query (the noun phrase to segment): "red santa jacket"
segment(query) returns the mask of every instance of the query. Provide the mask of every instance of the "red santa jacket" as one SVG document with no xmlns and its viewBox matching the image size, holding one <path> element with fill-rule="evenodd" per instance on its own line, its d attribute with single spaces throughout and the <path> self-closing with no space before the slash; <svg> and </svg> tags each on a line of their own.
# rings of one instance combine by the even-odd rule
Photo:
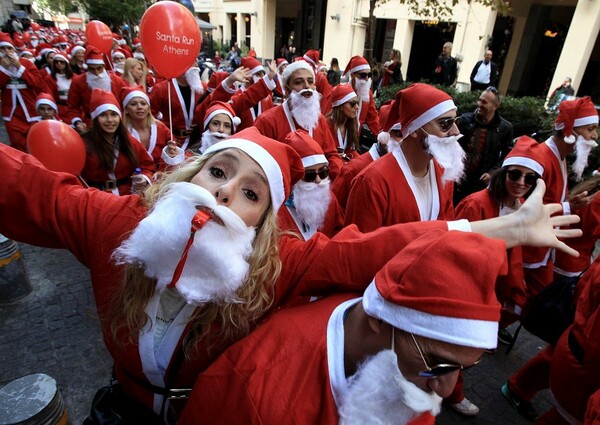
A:
<svg viewBox="0 0 600 425">
<path fill-rule="evenodd" d="M 369 102 L 362 101 L 359 97 L 359 125 L 361 126 L 366 123 L 369 128 L 373 133 L 374 135 L 378 135 L 380 127 L 379 115 L 376 108 L 372 91 L 369 91 Z"/>
<path fill-rule="evenodd" d="M 271 93 L 275 86 L 275 82 L 266 76 L 257 82 L 252 84 L 244 91 L 240 90 L 232 96 L 230 101 L 237 116 L 240 118 L 241 122 L 236 131 L 240 131 L 253 125 L 257 118 L 263 113 L 270 109 L 274 106 Z"/>
<path fill-rule="evenodd" d="M 22 109 L 27 122 L 35 122 L 38 115 L 35 106 L 35 102 L 38 94 L 46 90 L 45 77 L 45 72 L 39 71 L 33 63 L 28 60 L 20 58 L 18 62 L 22 65 L 18 70 L 14 71 L 8 69 L 0 66 L 0 83 L 1 97 L 0 95 L 2 117 L 6 121 L 11 121 L 17 108 Z"/>
<path fill-rule="evenodd" d="M 368 232 L 375 230 L 382 226 L 389 226 L 394 224 L 423 221 L 428 219 L 421 216 L 415 196 L 406 175 L 400 167 L 396 154 L 402 155 L 400 149 L 367 166 L 353 181 L 348 198 L 345 215 L 345 225 L 356 224 L 361 231 Z M 433 187 L 431 219 L 444 220 L 454 220 L 454 209 L 452 204 L 453 186 L 452 181 L 442 184 L 441 177 L 443 171 L 436 160 L 431 160 L 428 175 L 434 173 L 435 183 Z"/>
<path fill-rule="evenodd" d="M 115 180 L 117 187 L 112 193 L 120 195 L 126 195 L 131 194 L 131 177 L 135 172 L 135 167 L 131 162 L 127 156 L 119 151 L 116 162 L 113 170 L 109 171 L 101 167 L 100 159 L 95 151 L 88 150 L 85 164 L 80 176 L 91 186 L 103 184 L 108 180 Z M 152 178 L 156 171 L 156 168 L 152 159 L 138 140 L 130 135 L 129 140 L 138 159 L 139 163 L 137 167 L 141 169 L 141 174 L 145 176 L 148 182 L 152 183 Z"/>
<path fill-rule="evenodd" d="M 552 354 L 550 377 L 550 388 L 559 405 L 577 420 L 583 421 L 589 397 L 600 389 L 600 261 L 597 259 L 577 284 L 576 295 L 576 311 L 573 325 L 561 336 Z"/>
<path fill-rule="evenodd" d="M 74 124 L 79 120 L 83 120 L 89 128 L 92 123 L 90 115 L 90 105 L 91 91 L 86 79 L 86 73 L 73 76 L 67 100 L 68 106 L 68 113 L 67 117 L 63 117 L 64 121 Z M 117 99 L 120 99 L 121 90 L 125 85 L 122 79 L 111 72 L 108 72 L 111 82 L 111 90 Z"/>
<path fill-rule="evenodd" d="M 301 219 L 295 214 L 295 208 L 285 205 L 280 208 L 278 212 L 278 221 L 280 229 L 284 231 L 290 231 L 297 234 L 305 240 L 309 239 L 317 230 L 329 237 L 333 237 L 343 228 L 344 220 L 343 213 L 333 193 L 331 193 L 331 200 L 325 218 L 323 225 L 318 229 L 302 229 Z"/>
<path fill-rule="evenodd" d="M 152 158 L 155 164 L 157 170 L 161 170 L 165 169 L 166 165 L 162 159 L 162 155 L 163 149 L 172 138 L 171 133 L 167 126 L 157 120 L 150 127 L 150 137 L 148 143 L 148 147 L 144 149 Z M 139 134 L 133 127 L 127 129 L 134 139 L 141 145 Z"/>
<path fill-rule="evenodd" d="M 498 277 L 496 284 L 496 294 L 501 304 L 507 301 L 512 301 L 517 305 L 524 307 L 527 300 L 527 295 L 525 286 L 522 259 L 522 248 L 518 246 L 507 250 L 507 254 L 509 267 L 507 275 Z M 478 192 L 473 193 L 462 200 L 457 206 L 455 210 L 456 219 L 466 219 L 470 221 L 475 221 L 498 217 L 499 215 L 499 207 L 496 201 L 492 198 L 491 193 L 487 188 Z"/>
<path fill-rule="evenodd" d="M 336 129 L 335 125 L 332 120 L 327 118 L 328 128 L 332 137 L 336 143 L 336 149 L 344 149 L 344 152 L 347 158 L 352 159 L 356 158 L 360 156 L 359 152 L 355 148 L 349 149 L 348 142 L 344 136 L 343 138 L 341 132 Z M 349 161 L 342 159 L 345 166 Z M 358 140 L 355 141 L 355 146 L 358 145 Z"/>
<path fill-rule="evenodd" d="M 317 72 L 315 78 L 315 85 L 316 89 L 322 96 L 320 101 L 321 111 L 322 115 L 327 115 L 332 108 L 332 102 L 331 97 L 333 88 L 327 79 L 326 75 L 320 72 Z"/>
<path fill-rule="evenodd" d="M 0 232 L 12 239 L 39 246 L 68 249 L 89 269 L 105 344 L 115 363 L 115 374 L 127 394 L 150 408 L 163 400 L 149 388 L 150 379 L 145 372 L 168 379 L 172 388 L 191 388 L 199 375 L 223 352 L 215 347 L 209 352 L 205 341 L 199 341 L 192 358 L 185 358 L 173 376 L 169 376 L 172 358 L 180 355 L 182 341 L 188 336 L 190 329 L 186 327 L 166 359 L 158 359 L 167 366 L 165 371 L 142 369 L 142 363 L 151 364 L 155 359 L 153 349 L 141 350 L 138 343 L 130 343 L 124 335 L 116 342 L 105 323 L 114 294 L 123 283 L 123 267 L 115 264 L 112 253 L 147 214 L 147 207 L 138 196 L 115 196 L 108 193 L 83 188 L 75 176 L 49 171 L 33 157 L 0 144 L 0 173 L 4 184 L 0 186 Z M 371 281 L 376 272 L 402 248 L 421 235 L 433 229 L 447 230 L 447 223 L 433 222 L 398 226 L 364 235 L 353 226 L 347 227 L 331 240 L 319 233 L 306 243 L 291 237 L 282 237 L 278 246 L 283 267 L 274 289 L 273 308 L 284 303 L 288 297 L 294 298 L 303 294 L 321 294 L 335 287 L 351 291 L 363 291 Z M 179 412 L 185 400 L 181 402 L 173 407 Z"/>
<path fill-rule="evenodd" d="M 286 137 L 290 132 L 295 131 L 298 127 L 289 110 L 288 101 L 267 111 L 260 115 L 254 124 L 263 135 L 284 143 Z M 343 164 L 337 153 L 336 145 L 329 131 L 327 121 L 321 113 L 316 127 L 310 133 L 312 137 L 322 148 L 329 164 L 329 170 L 330 179 L 334 181 L 340 170 Z"/>
<path fill-rule="evenodd" d="M 68 116 L 69 112 L 67 100 L 68 100 L 68 92 L 70 88 L 66 90 L 59 90 L 58 87 L 57 80 L 50 74 L 46 76 L 47 92 L 51 94 L 54 98 L 57 104 L 59 110 L 58 112 L 62 117 Z M 71 81 L 72 84 L 72 78 Z"/>
<path fill-rule="evenodd" d="M 342 168 L 338 176 L 331 186 L 331 190 L 335 194 L 339 204 L 344 211 L 346 207 L 348 198 L 350 192 L 352 181 L 360 172 L 375 160 L 380 158 L 375 145 L 373 145 L 369 151 L 353 159 Z"/>
</svg>

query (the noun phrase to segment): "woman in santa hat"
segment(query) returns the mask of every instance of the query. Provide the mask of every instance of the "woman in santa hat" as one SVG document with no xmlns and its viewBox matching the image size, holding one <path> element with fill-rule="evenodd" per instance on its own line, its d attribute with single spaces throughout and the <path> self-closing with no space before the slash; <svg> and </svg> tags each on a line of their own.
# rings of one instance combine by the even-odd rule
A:
<svg viewBox="0 0 600 425">
<path fill-rule="evenodd" d="M 122 78 L 128 86 L 141 86 L 144 91 L 148 93 L 147 82 L 147 70 L 145 64 L 139 60 L 134 58 L 127 58 L 124 64 Z"/>
<path fill-rule="evenodd" d="M 151 113 L 149 97 L 140 85 L 136 87 L 126 87 L 121 90 L 121 100 L 124 113 L 123 122 L 127 130 L 144 148 L 154 161 L 157 170 L 163 170 L 167 164 L 161 159 L 163 150 L 172 139 L 171 133 L 167 126 L 161 122 L 155 119 Z"/>
<path fill-rule="evenodd" d="M 82 45 L 76 45 L 71 48 L 70 54 L 71 58 L 70 63 L 73 73 L 79 75 L 85 72 L 87 67 L 84 57 L 85 49 Z"/>
<path fill-rule="evenodd" d="M 65 116 L 67 112 L 68 107 L 67 103 L 68 95 L 72 80 L 74 74 L 65 53 L 60 52 L 55 54 L 50 65 L 51 73 L 46 77 L 46 81 L 49 91 L 57 102 L 59 109 L 59 114 Z"/>
<path fill-rule="evenodd" d="M 342 84 L 334 87 L 332 93 L 332 110 L 326 117 L 329 125 L 329 129 L 333 138 L 337 143 L 338 154 L 345 164 L 355 157 L 359 156 L 358 147 L 359 136 L 358 129 L 359 128 L 357 110 L 358 112 L 358 98 L 350 84 Z"/>
<path fill-rule="evenodd" d="M 94 89 L 91 95 L 90 106 L 92 126 L 82 137 L 86 146 L 87 155 L 86 160 L 81 176 L 89 186 L 118 195 L 126 195 L 132 192 L 141 192 L 151 184 L 151 180 L 156 170 L 154 163 L 142 145 L 128 133 L 123 123 L 121 110 L 114 95 L 110 92 L 99 89 Z"/>
<path fill-rule="evenodd" d="M 403 247 L 422 234 L 433 229 L 458 229 L 463 223 L 424 222 L 392 226 L 364 236 L 352 228 L 343 230 L 332 240 L 318 233 L 305 243 L 294 237 L 279 237 L 276 221 L 277 212 L 304 171 L 301 160 L 291 147 L 262 136 L 255 128 L 249 128 L 226 140 L 213 145 L 200 157 L 193 158 L 140 196 L 115 197 L 100 191 L 83 189 L 73 175 L 48 171 L 33 157 L 0 144 L 0 176 L 4 183 L 0 188 L 0 232 L 12 239 L 44 246 L 63 247 L 70 250 L 89 268 L 104 340 L 114 361 L 114 374 L 122 388 L 121 402 L 127 406 L 137 401 L 144 407 L 132 413 L 155 412 L 165 423 L 174 423 L 197 377 L 229 346 L 249 333 L 266 313 L 301 293 L 315 293 L 335 287 L 351 290 L 364 289 L 378 270 Z M 504 234 L 510 247 L 519 243 L 542 244 L 564 247 L 555 237 L 551 227 L 573 222 L 570 216 L 549 217 L 556 207 L 541 207 L 542 188 L 533 197 L 538 202 L 490 225 L 471 223 L 472 230 L 498 237 Z M 129 423 L 151 423 L 145 419 L 133 417 Z M 560 237 L 573 231 L 557 231 Z"/>
</svg>

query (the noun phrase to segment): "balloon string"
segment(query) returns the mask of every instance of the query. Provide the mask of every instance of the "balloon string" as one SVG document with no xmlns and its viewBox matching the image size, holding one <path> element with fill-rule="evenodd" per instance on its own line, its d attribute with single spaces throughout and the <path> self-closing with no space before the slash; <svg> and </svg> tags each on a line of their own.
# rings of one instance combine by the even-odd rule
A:
<svg viewBox="0 0 600 425">
<path fill-rule="evenodd" d="M 77 176 L 76 176 L 80 182 L 81 182 L 84 187 L 89 188 L 90 188 L 90 187 L 84 179 L 79 175 Z"/>
<path fill-rule="evenodd" d="M 169 115 L 169 120 L 171 135 L 175 134 L 173 132 L 172 116 L 171 99 L 171 89 L 170 91 L 171 83 L 167 84 L 168 90 L 168 95 Z"/>
<path fill-rule="evenodd" d="M 106 61 L 109 65 L 111 71 L 115 71 L 114 70 L 112 62 L 108 56 L 108 55 L 103 53 L 103 57 L 107 58 L 106 59 Z"/>
</svg>

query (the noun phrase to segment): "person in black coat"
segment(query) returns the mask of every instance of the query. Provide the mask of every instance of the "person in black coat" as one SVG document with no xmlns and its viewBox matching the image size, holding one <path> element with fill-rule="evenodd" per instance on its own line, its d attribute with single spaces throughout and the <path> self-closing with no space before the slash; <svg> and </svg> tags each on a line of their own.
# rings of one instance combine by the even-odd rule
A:
<svg viewBox="0 0 600 425">
<path fill-rule="evenodd" d="M 451 42 L 447 42 L 443 44 L 442 54 L 436 59 L 432 82 L 432 83 L 446 86 L 450 86 L 455 83 L 457 76 L 457 62 L 455 58 L 451 56 L 452 46 L 453 46 Z"/>
<path fill-rule="evenodd" d="M 491 60 L 493 55 L 492 51 L 488 49 L 485 53 L 484 59 L 477 62 L 472 70 L 470 78 L 471 86 L 471 91 L 484 90 L 490 86 L 497 87 L 499 76 L 497 64 Z"/>
</svg>

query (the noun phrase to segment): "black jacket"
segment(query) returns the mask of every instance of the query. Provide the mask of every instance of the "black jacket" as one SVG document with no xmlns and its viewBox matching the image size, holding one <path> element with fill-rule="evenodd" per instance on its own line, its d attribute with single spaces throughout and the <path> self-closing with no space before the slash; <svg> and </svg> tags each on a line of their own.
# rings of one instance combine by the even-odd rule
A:
<svg viewBox="0 0 600 425">
<path fill-rule="evenodd" d="M 435 66 L 432 81 L 434 84 L 438 84 L 446 86 L 451 86 L 455 81 L 457 77 L 457 62 L 454 57 L 450 57 L 444 61 L 444 57 L 441 55 L 436 59 Z"/>
<path fill-rule="evenodd" d="M 497 87 L 499 77 L 497 63 L 490 61 L 491 66 L 490 73 L 490 82 L 486 85 Z M 470 78 L 471 86 L 475 84 L 481 84 L 475 82 L 474 79 L 477 73 L 479 67 L 483 62 L 483 60 L 479 60 L 476 64 L 472 70 Z"/>
</svg>

